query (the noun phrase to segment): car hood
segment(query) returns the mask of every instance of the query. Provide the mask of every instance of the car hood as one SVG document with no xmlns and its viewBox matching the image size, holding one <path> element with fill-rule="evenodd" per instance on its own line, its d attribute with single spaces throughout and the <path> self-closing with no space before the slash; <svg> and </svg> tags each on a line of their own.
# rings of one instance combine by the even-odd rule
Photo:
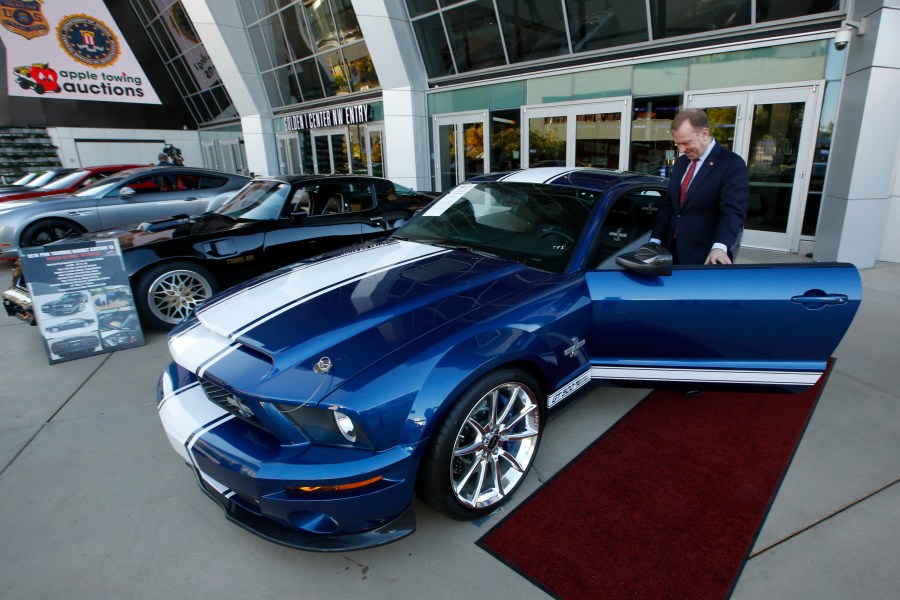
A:
<svg viewBox="0 0 900 600">
<path fill-rule="evenodd" d="M 532 270 L 514 262 L 418 243 L 389 240 L 318 260 L 302 262 L 242 285 L 212 299 L 197 311 L 197 315 L 174 330 L 169 339 L 171 354 L 181 366 L 241 393 L 268 401 L 316 402 L 354 375 L 417 339 L 430 343 L 429 334 L 462 318 L 553 275 Z"/>
<path fill-rule="evenodd" d="M 86 241 L 116 238 L 119 242 L 120 248 L 124 251 L 170 240 L 219 233 L 235 228 L 240 223 L 233 219 L 214 213 L 206 213 L 198 217 L 190 217 L 186 215 L 178 215 L 170 218 L 149 223 L 144 223 L 137 227 L 132 226 L 110 229 L 81 235 L 76 241 L 82 240 Z M 74 239 L 65 239 L 66 244 L 71 244 Z"/>
</svg>

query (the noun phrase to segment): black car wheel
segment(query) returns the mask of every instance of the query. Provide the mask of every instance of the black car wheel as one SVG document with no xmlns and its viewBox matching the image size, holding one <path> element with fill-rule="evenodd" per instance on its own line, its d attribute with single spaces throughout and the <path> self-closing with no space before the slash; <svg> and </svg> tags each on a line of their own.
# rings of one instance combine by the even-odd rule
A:
<svg viewBox="0 0 900 600">
<path fill-rule="evenodd" d="M 425 455 L 417 484 L 420 497 L 441 513 L 455 519 L 473 519 L 486 515 L 505 503 L 521 484 L 534 461 L 541 440 L 544 411 L 539 387 L 530 375 L 518 369 L 504 369 L 484 376 L 460 396 L 438 428 Z"/>
<path fill-rule="evenodd" d="M 30 224 L 24 231 L 21 237 L 20 243 L 20 247 L 40 246 L 57 240 L 69 237 L 78 236 L 83 234 L 87 231 L 78 224 L 62 219 L 45 219 Z"/>
<path fill-rule="evenodd" d="M 218 291 L 219 287 L 213 275 L 204 267 L 188 262 L 173 262 L 155 266 L 144 273 L 137 279 L 135 290 L 135 300 L 142 318 L 150 325 L 159 329 L 167 330 L 172 328 L 190 315 L 196 307 Z"/>
</svg>

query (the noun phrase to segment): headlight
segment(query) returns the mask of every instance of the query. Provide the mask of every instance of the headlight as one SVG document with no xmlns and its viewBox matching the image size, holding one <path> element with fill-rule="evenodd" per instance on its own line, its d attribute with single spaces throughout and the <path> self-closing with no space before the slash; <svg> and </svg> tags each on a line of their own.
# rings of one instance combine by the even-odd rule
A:
<svg viewBox="0 0 900 600">
<path fill-rule="evenodd" d="M 348 414 L 340 411 L 308 407 L 304 407 L 276 404 L 277 409 L 300 429 L 304 436 L 314 443 L 372 449 L 372 445 L 363 431 Z"/>
</svg>

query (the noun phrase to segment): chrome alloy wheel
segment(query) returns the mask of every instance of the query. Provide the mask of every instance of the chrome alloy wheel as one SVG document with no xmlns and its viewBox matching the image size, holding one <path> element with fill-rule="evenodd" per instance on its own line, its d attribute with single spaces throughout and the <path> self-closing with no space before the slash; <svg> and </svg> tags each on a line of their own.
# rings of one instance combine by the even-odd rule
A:
<svg viewBox="0 0 900 600">
<path fill-rule="evenodd" d="M 152 281 L 147 292 L 150 311 L 157 319 L 170 324 L 177 324 L 189 316 L 195 307 L 209 298 L 213 293 L 213 286 L 208 280 L 198 273 L 190 270 L 172 270 L 164 273 Z"/>
<path fill-rule="evenodd" d="M 462 505 L 475 509 L 489 507 L 500 502 L 519 485 L 534 458 L 540 437 L 540 411 L 536 395 L 532 389 L 522 383 L 508 382 L 493 388 L 476 403 L 465 419 L 456 437 L 451 460 L 451 488 L 456 498 Z"/>
</svg>

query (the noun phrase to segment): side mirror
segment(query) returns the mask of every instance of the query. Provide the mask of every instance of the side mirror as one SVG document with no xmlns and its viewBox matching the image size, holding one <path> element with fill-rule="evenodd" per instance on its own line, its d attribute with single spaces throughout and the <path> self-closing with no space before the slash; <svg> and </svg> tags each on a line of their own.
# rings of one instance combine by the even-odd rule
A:
<svg viewBox="0 0 900 600">
<path fill-rule="evenodd" d="M 298 210 L 290 214 L 290 219 L 292 223 L 298 224 L 305 220 L 308 216 L 308 211 L 304 210 Z"/>
<path fill-rule="evenodd" d="M 616 263 L 624 268 L 641 273 L 654 276 L 668 276 L 672 274 L 673 260 L 671 253 L 664 247 L 655 243 L 646 243 L 636 251 L 624 253 L 616 258 Z"/>
<path fill-rule="evenodd" d="M 120 188 L 118 193 L 121 198 L 126 199 L 130 198 L 136 195 L 136 191 L 132 188 L 127 186 L 123 186 L 125 187 Z"/>
</svg>

